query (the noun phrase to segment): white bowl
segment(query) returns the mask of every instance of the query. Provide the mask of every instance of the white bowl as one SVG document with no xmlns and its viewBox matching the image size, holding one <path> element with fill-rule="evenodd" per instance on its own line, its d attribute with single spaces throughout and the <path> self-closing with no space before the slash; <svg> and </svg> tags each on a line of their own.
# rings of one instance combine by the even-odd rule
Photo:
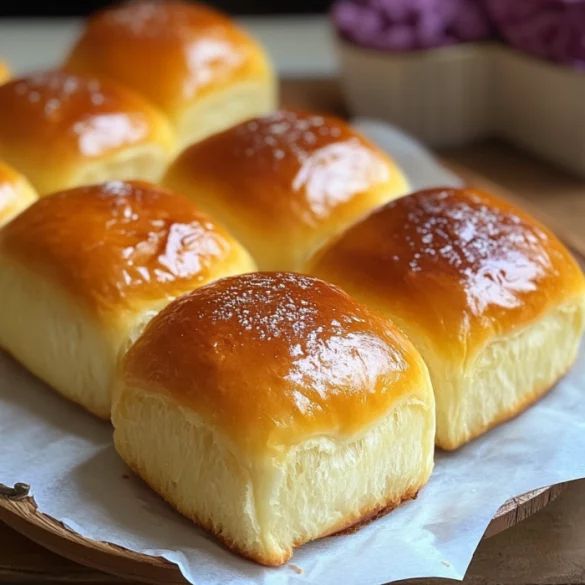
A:
<svg viewBox="0 0 585 585">
<path fill-rule="evenodd" d="M 585 176 L 585 73 L 528 56 L 500 44 L 484 42 L 406 53 L 394 53 L 366 49 L 342 40 L 337 40 L 342 70 L 342 83 L 348 105 L 353 115 L 381 118 L 394 124 L 434 147 L 459 146 L 490 135 L 502 136 L 551 161 Z"/>
</svg>

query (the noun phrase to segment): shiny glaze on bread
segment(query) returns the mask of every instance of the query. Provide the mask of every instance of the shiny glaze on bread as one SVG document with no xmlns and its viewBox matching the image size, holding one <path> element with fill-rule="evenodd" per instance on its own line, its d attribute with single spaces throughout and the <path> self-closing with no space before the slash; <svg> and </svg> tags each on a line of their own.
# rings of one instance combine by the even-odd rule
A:
<svg viewBox="0 0 585 585">
<path fill-rule="evenodd" d="M 170 397 L 220 429 L 240 447 L 252 452 L 278 449 L 321 434 L 348 435 L 362 431 L 385 415 L 396 401 L 407 395 L 415 396 L 427 373 L 418 352 L 392 324 L 375 316 L 339 289 L 320 280 L 292 273 L 251 273 L 214 282 L 174 301 L 155 318 L 126 356 L 123 366 L 123 384 Z"/>
<path fill-rule="evenodd" d="M 0 157 L 23 172 L 43 195 L 53 183 L 61 184 L 62 178 L 74 174 L 75 168 L 92 161 L 99 161 L 131 147 L 155 143 L 163 149 L 171 149 L 173 145 L 172 131 L 162 114 L 139 95 L 115 83 L 83 75 L 74 75 L 58 71 L 51 71 L 11 80 L 0 87 Z"/>
<path fill-rule="evenodd" d="M 268 65 L 262 51 L 250 37 L 225 15 L 204 5 L 193 2 L 144 0 L 124 4 L 101 11 L 90 18 L 85 29 L 64 66 L 73 71 L 81 71 L 115 79 L 133 88 L 157 104 L 171 115 L 183 103 L 235 82 L 268 75 Z"/>
<path fill-rule="evenodd" d="M 297 269 L 305 256 L 329 237 L 376 206 L 404 193 L 407 188 L 406 178 L 389 157 L 343 121 L 331 116 L 291 110 L 282 110 L 266 116 L 252 119 L 187 148 L 170 167 L 163 181 L 173 188 L 180 189 L 230 229 L 250 250 L 263 269 Z"/>
<path fill-rule="evenodd" d="M 437 350 L 450 355 L 472 355 L 488 338 L 511 332 L 542 316 L 548 309 L 585 291 L 583 274 L 573 257 L 553 233 L 528 215 L 506 202 L 487 193 L 474 189 L 437 188 L 418 192 L 389 203 L 350 229 L 318 254 L 308 267 L 308 271 L 336 283 L 383 312 L 424 331 L 424 335 L 435 342 Z"/>
<path fill-rule="evenodd" d="M 206 282 L 231 263 L 247 257 L 246 253 L 223 229 L 218 227 L 186 198 L 149 183 L 112 181 L 108 183 L 69 190 L 39 200 L 0 232 L 0 247 L 4 253 L 26 265 L 29 270 L 39 271 L 68 289 L 76 300 L 102 312 L 115 312 L 127 306 L 132 307 L 155 300 L 165 299 Z"/>
</svg>

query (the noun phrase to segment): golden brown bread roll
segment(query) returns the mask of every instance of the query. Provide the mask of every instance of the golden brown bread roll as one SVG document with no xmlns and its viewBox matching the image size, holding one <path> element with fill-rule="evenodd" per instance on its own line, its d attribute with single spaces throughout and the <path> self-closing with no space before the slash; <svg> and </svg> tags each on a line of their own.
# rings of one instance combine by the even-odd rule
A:
<svg viewBox="0 0 585 585">
<path fill-rule="evenodd" d="M 26 178 L 4 162 L 0 161 L 0 226 L 5 224 L 31 204 L 37 200 L 38 196 Z"/>
<path fill-rule="evenodd" d="M 398 167 L 384 153 L 341 120 L 333 117 L 295 111 L 283 111 L 248 121 L 187 148 L 171 166 L 162 182 L 185 193 L 227 227 L 249 250 L 262 270 L 298 270 L 309 255 L 329 238 L 377 206 L 405 193 L 407 189 L 407 181 Z"/>
<path fill-rule="evenodd" d="M 396 507 L 403 500 L 413 497 L 432 473 L 434 430 L 434 399 L 426 366 L 412 344 L 389 322 L 375 316 L 340 290 L 320 280 L 290 273 L 255 273 L 219 280 L 176 300 L 155 317 L 123 359 L 116 385 L 112 415 L 116 448 L 128 464 L 174 507 L 223 541 L 231 550 L 265 565 L 280 565 L 290 557 L 295 546 L 348 527 Z"/>
<path fill-rule="evenodd" d="M 434 189 L 416 193 L 390 203 L 350 229 L 318 254 L 308 267 L 309 272 L 336 283 L 398 324 L 409 335 L 429 366 L 437 401 L 437 445 L 452 450 L 519 412 L 552 387 L 574 362 L 585 321 L 585 279 L 575 260 L 552 233 L 525 213 L 486 193 L 471 189 Z"/>
<path fill-rule="evenodd" d="M 137 94 L 110 81 L 100 81 L 95 78 L 53 71 L 12 80 L 0 87 L 0 156 L 25 174 L 41 195 L 76 186 L 114 179 L 159 179 L 175 148 L 171 129 L 163 115 Z"/>
<path fill-rule="evenodd" d="M 108 418 L 110 411 L 110 384 L 117 359 L 150 318 L 175 297 L 219 277 L 255 269 L 248 254 L 224 231 L 199 212 L 188 199 L 147 183 L 137 182 L 111 182 L 62 192 L 39 200 L 0 231 L 0 345 L 30 370 L 62 394 L 100 417 Z"/>
<path fill-rule="evenodd" d="M 270 111 L 275 107 L 276 82 L 269 62 L 263 48 L 226 16 L 204 5 L 191 2 L 146 0 L 119 5 L 97 13 L 91 18 L 64 65 L 69 70 L 113 78 L 141 93 L 165 111 L 175 127 L 181 147 L 250 117 Z"/>
</svg>

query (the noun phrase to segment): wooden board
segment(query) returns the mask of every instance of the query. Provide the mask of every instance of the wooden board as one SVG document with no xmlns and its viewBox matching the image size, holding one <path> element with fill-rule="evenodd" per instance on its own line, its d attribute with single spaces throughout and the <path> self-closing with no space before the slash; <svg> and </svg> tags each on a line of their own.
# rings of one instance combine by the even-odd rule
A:
<svg viewBox="0 0 585 585">
<path fill-rule="evenodd" d="M 33 499 L 29 497 L 19 497 L 15 499 L 5 496 L 0 496 L 0 520 L 15 530 L 48 549 L 77 563 L 131 580 L 157 584 L 186 584 L 177 566 L 161 558 L 139 554 L 109 543 L 89 540 L 66 528 L 59 522 L 46 515 L 39 512 Z M 536 490 L 510 500 L 501 507 L 486 530 L 485 537 L 492 536 L 516 524 L 546 506 L 566 488 L 565 483 Z"/>
<path fill-rule="evenodd" d="M 543 510 L 515 526 L 480 542 L 462 584 L 452 580 L 419 579 L 404 581 L 401 585 L 527 585 L 585 585 L 585 480 L 570 483 L 561 495 Z M 71 561 L 48 550 L 15 531 L 0 521 L 0 585 L 144 585 L 144 582 L 127 580 Z"/>
</svg>

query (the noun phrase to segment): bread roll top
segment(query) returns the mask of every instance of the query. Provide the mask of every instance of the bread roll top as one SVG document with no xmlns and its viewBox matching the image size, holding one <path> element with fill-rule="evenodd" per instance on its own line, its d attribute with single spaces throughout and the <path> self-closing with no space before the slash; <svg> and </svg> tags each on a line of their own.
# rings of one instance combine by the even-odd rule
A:
<svg viewBox="0 0 585 585">
<path fill-rule="evenodd" d="M 341 120 L 331 116 L 288 110 L 250 120 L 193 145 L 184 151 L 172 165 L 163 180 L 166 184 L 184 191 L 236 234 L 255 256 L 261 268 L 297 270 L 307 254 L 329 237 L 376 206 L 404 193 L 407 188 L 406 179 L 394 162 L 379 149 Z"/>
<path fill-rule="evenodd" d="M 337 283 L 387 314 L 422 330 L 444 357 L 472 356 L 489 338 L 509 333 L 530 323 L 544 315 L 548 310 L 585 292 L 585 281 L 581 270 L 569 252 L 553 233 L 527 214 L 493 195 L 474 189 L 436 188 L 415 193 L 389 203 L 349 230 L 318 254 L 308 268 L 309 272 Z"/>
<path fill-rule="evenodd" d="M 0 250 L 32 270 L 40 272 L 68 289 L 75 299 L 102 314 L 115 314 L 126 308 L 139 308 L 141 304 L 159 300 L 164 301 L 188 288 L 200 285 L 229 270 L 250 270 L 253 266 L 246 251 L 224 230 L 216 225 L 184 197 L 148 183 L 135 181 L 114 182 L 68 190 L 39 200 L 0 232 Z"/>
<path fill-rule="evenodd" d="M 239 81 L 266 77 L 270 75 L 270 68 L 262 48 L 227 16 L 202 4 L 188 2 L 146 0 L 124 4 L 101 11 L 90 18 L 85 29 L 64 66 L 71 71 L 88 72 L 120 81 L 146 96 L 173 117 L 173 113 L 194 98 L 200 98 L 213 91 Z"/>
<path fill-rule="evenodd" d="M 428 408 L 428 374 L 417 351 L 393 325 L 375 316 L 339 289 L 320 280 L 292 273 L 251 273 L 214 282 L 174 301 L 153 320 L 126 356 L 122 368 L 123 385 L 172 399 L 232 440 L 238 447 L 253 453 L 266 454 L 314 437 L 324 436 L 340 440 L 365 431 L 385 415 L 396 402 L 404 398 L 420 398 L 422 408 Z"/>
<path fill-rule="evenodd" d="M 155 144 L 164 153 L 173 151 L 174 141 L 169 124 L 161 113 L 141 96 L 115 83 L 83 75 L 74 75 L 58 71 L 50 71 L 12 80 L 0 87 L 0 156 L 27 175 L 41 194 L 46 194 L 57 184 L 60 189 L 88 162 L 105 160 L 126 149 L 145 144 Z"/>
</svg>

